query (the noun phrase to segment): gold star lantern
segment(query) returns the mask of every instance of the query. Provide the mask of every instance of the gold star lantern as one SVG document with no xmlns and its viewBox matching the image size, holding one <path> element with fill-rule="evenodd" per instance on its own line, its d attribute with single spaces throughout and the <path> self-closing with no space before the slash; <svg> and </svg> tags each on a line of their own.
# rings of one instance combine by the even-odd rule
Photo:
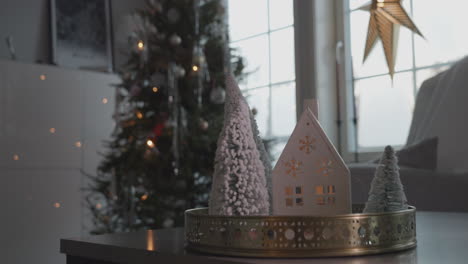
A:
<svg viewBox="0 0 468 264">
<path fill-rule="evenodd" d="M 364 55 L 364 61 L 365 61 L 373 48 L 378 38 L 382 41 L 385 55 L 390 75 L 393 79 L 395 68 L 396 52 L 398 44 L 398 38 L 399 26 L 401 25 L 406 27 L 415 33 L 423 37 L 421 33 L 401 5 L 401 0 L 372 0 L 372 2 L 360 8 L 360 9 L 370 11 L 370 18 Z"/>
</svg>

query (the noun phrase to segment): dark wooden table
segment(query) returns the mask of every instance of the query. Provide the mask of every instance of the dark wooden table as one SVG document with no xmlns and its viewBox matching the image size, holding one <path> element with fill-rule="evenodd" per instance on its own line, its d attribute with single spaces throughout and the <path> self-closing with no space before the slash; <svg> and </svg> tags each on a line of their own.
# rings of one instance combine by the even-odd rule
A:
<svg viewBox="0 0 468 264">
<path fill-rule="evenodd" d="M 166 263 L 172 264 L 181 263 L 246 263 L 277 264 L 290 263 L 294 264 L 305 263 L 350 263 L 354 264 L 379 263 L 422 263 L 426 264 L 455 263 L 468 263 L 468 213 L 417 212 L 417 232 L 418 246 L 414 249 L 396 253 L 368 256 L 340 258 L 300 259 L 270 259 L 238 258 L 204 255 L 187 252 L 184 248 L 184 232 L 182 228 L 107 235 L 93 236 L 71 239 L 62 239 L 60 245 L 61 252 L 67 255 L 67 264 L 119 264 L 123 263 L 140 264 L 149 263 L 153 264 Z"/>
</svg>

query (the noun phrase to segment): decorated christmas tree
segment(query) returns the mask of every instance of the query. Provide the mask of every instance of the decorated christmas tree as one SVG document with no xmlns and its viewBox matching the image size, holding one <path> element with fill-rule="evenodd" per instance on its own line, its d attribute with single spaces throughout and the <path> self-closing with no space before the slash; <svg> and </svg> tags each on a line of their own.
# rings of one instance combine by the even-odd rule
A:
<svg viewBox="0 0 468 264">
<path fill-rule="evenodd" d="M 267 183 L 267 177 L 269 178 L 270 167 L 264 146 L 258 135 L 258 130 L 248 105 L 239 88 L 232 77 L 228 75 L 227 80 L 227 99 L 225 107 L 225 116 L 224 125 L 218 141 L 218 147 L 216 152 L 215 167 L 212 190 L 210 196 L 210 204 L 209 213 L 215 215 L 268 215 L 270 212 L 270 198 Z"/>
<path fill-rule="evenodd" d="M 220 0 L 176 0 L 148 0 L 146 10 L 140 10 L 134 15 L 135 28 L 129 38 L 129 59 L 120 74 L 122 81 L 117 87 L 116 127 L 96 177 L 92 177 L 87 203 L 93 217 L 94 226 L 92 233 L 120 232 L 146 228 L 157 228 L 183 225 L 183 214 L 186 209 L 207 205 L 213 171 L 217 139 L 223 125 L 225 73 L 231 71 L 238 76 L 243 70 L 242 58 L 228 56 L 225 8 Z"/>
<path fill-rule="evenodd" d="M 387 146 L 384 151 L 372 182 L 368 200 L 365 207 L 364 212 L 366 213 L 389 212 L 403 210 L 408 208 L 407 199 L 403 189 L 403 186 L 400 179 L 398 161 L 394 150 L 391 146 Z"/>
</svg>

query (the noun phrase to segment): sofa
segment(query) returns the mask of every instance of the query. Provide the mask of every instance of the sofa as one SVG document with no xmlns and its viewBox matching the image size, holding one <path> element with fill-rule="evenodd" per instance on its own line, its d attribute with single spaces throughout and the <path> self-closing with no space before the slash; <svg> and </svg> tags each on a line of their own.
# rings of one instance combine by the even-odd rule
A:
<svg viewBox="0 0 468 264">
<path fill-rule="evenodd" d="M 455 64 L 450 68 L 425 81 L 421 86 L 417 96 L 411 125 L 406 146 L 411 146 L 423 140 L 438 137 L 437 158 L 435 169 L 424 169 L 405 166 L 400 166 L 400 175 L 409 203 L 415 206 L 420 210 L 427 210 L 461 212 L 468 212 L 468 56 Z M 370 162 L 350 164 L 353 203 L 362 203 L 366 201 L 371 183 L 377 164 Z"/>
</svg>

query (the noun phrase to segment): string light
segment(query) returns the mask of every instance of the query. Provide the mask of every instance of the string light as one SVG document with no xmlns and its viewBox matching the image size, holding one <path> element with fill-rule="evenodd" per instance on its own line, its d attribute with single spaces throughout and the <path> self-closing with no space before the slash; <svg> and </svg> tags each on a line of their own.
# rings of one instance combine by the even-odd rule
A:
<svg viewBox="0 0 468 264">
<path fill-rule="evenodd" d="M 153 141 L 149 139 L 148 139 L 146 143 L 148 147 L 153 148 L 155 145 Z"/>
<path fill-rule="evenodd" d="M 81 148 L 82 147 L 82 143 L 80 141 L 76 141 L 78 142 L 75 142 L 75 146 L 78 148 Z"/>
<path fill-rule="evenodd" d="M 58 202 L 55 202 L 53 206 L 56 208 L 60 208 L 61 206 L 62 205 Z"/>
<path fill-rule="evenodd" d="M 200 68 L 196 65 L 192 65 L 194 66 L 192 68 L 194 72 L 197 72 L 199 69 Z"/>
<path fill-rule="evenodd" d="M 157 87 L 153 87 L 152 90 L 154 93 L 158 92 L 158 88 Z"/>
<path fill-rule="evenodd" d="M 145 46 L 143 41 L 141 40 L 139 40 L 137 44 L 137 46 L 138 50 L 143 51 Z"/>
<path fill-rule="evenodd" d="M 148 199 L 148 194 L 145 194 L 141 196 L 141 200 L 144 201 Z"/>
<path fill-rule="evenodd" d="M 138 119 L 142 119 L 143 118 L 143 114 L 141 112 L 137 112 L 136 115 Z"/>
<path fill-rule="evenodd" d="M 153 236 L 154 234 L 153 235 L 153 230 L 147 230 L 147 238 L 146 243 L 147 247 L 146 247 L 148 251 L 154 251 L 155 249 L 155 245 Z"/>
<path fill-rule="evenodd" d="M 40 80 L 44 81 L 45 79 L 46 81 L 46 75 L 43 74 L 39 76 Z"/>
<path fill-rule="evenodd" d="M 104 104 L 107 104 L 108 103 L 108 99 L 104 97 L 102 100 L 103 105 Z"/>
<path fill-rule="evenodd" d="M 15 154 L 13 156 L 13 160 L 18 161 L 19 159 L 19 155 Z"/>
<path fill-rule="evenodd" d="M 52 128 L 49 129 L 49 131 L 52 135 L 53 134 L 56 132 L 56 129 L 52 127 Z"/>
<path fill-rule="evenodd" d="M 96 204 L 96 209 L 101 209 L 102 207 L 103 206 L 99 203 Z"/>
</svg>

